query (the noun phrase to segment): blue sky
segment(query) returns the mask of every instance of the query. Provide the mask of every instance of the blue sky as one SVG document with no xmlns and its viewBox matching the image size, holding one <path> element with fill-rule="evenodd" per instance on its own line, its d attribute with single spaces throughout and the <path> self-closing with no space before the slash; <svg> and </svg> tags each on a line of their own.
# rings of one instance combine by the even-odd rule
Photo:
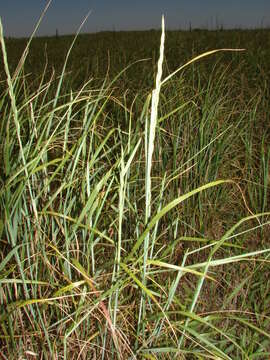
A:
<svg viewBox="0 0 270 360">
<path fill-rule="evenodd" d="M 38 35 L 54 35 L 57 27 L 60 34 L 74 33 L 89 10 L 92 12 L 82 32 L 94 32 L 104 30 L 127 30 L 156 28 L 160 26 L 161 14 L 165 13 L 166 27 L 170 29 L 187 28 L 190 22 L 193 27 L 213 27 L 217 22 L 225 27 L 247 27 L 270 26 L 270 0 L 170 0 L 102 0 L 53 0 L 51 5 L 39 29 Z M 46 4 L 47 0 L 0 0 L 0 15 L 3 23 L 5 36 L 28 37 L 33 29 L 34 25 Z"/>
</svg>

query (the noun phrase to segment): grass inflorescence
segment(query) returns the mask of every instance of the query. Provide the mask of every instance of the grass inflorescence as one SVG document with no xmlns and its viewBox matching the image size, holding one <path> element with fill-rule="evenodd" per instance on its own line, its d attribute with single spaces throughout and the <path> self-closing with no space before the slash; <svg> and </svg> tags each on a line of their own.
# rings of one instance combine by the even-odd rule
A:
<svg viewBox="0 0 270 360">
<path fill-rule="evenodd" d="M 25 51 L 19 65 L 11 69 L 1 26 L 0 31 L 3 70 L 1 87 L 0 162 L 1 185 L 0 194 L 0 303 L 0 355 L 4 358 L 83 359 L 267 359 L 270 354 L 270 336 L 269 229 L 269 124 L 262 121 L 270 114 L 267 102 L 268 77 L 249 94 L 252 85 L 242 88 L 247 79 L 241 76 L 241 52 L 226 49 L 207 51 L 170 72 L 165 53 L 165 32 L 163 19 L 158 64 L 146 79 L 147 84 L 131 91 L 122 87 L 128 72 L 150 61 L 146 60 L 129 65 L 111 79 L 109 73 L 97 82 L 91 78 L 79 86 L 67 69 L 69 58 L 76 45 L 73 41 L 60 74 L 50 73 L 46 63 L 42 72 L 30 81 L 26 68 L 32 52 Z M 231 56 L 232 62 L 223 63 L 218 56 Z M 149 90 L 149 81 L 154 78 L 156 72 L 153 92 Z M 211 55 L 216 59 L 213 66 L 202 65 L 209 63 Z M 159 32 L 150 32 L 155 38 Z"/>
</svg>

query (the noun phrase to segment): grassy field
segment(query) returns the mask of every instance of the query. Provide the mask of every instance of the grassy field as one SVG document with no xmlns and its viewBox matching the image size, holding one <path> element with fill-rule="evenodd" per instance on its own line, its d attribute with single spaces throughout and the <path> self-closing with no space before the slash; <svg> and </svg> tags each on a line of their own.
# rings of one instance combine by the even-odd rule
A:
<svg viewBox="0 0 270 360">
<path fill-rule="evenodd" d="M 78 36 L 73 44 L 72 36 L 33 39 L 26 55 L 27 39 L 5 39 L 1 29 L 0 96 L 0 245 L 0 358 L 8 359 L 268 359 L 270 355 L 270 282 L 269 272 L 270 196 L 269 190 L 270 140 L 270 30 L 166 32 L 165 53 L 161 31 L 135 32 L 108 32 Z M 206 52 L 218 48 L 247 49 L 243 51 Z"/>
</svg>

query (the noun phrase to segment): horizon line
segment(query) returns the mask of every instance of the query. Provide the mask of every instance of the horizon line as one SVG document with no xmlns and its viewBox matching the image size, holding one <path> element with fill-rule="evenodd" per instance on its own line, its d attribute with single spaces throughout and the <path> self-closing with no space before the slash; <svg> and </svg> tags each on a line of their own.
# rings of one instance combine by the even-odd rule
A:
<svg viewBox="0 0 270 360">
<path fill-rule="evenodd" d="M 270 25 L 265 26 L 251 27 L 236 26 L 232 27 L 223 27 L 222 25 L 218 28 L 210 29 L 205 27 L 201 27 L 177 28 L 167 28 L 165 32 L 194 32 L 205 31 L 212 32 L 233 31 L 247 31 L 270 30 Z M 102 30 L 96 31 L 80 32 L 77 36 L 84 35 L 93 35 L 103 33 L 112 33 L 135 32 L 150 32 L 156 31 L 160 32 L 162 28 L 149 28 L 147 29 L 117 29 L 119 30 L 113 29 Z M 75 36 L 76 32 L 70 33 L 66 33 L 60 34 L 59 29 L 56 28 L 54 34 L 47 35 L 45 34 L 39 35 L 35 35 L 34 38 L 51 38 Z M 29 36 L 18 36 L 4 35 L 4 38 L 9 39 L 27 39 L 31 37 L 31 33 Z"/>
</svg>

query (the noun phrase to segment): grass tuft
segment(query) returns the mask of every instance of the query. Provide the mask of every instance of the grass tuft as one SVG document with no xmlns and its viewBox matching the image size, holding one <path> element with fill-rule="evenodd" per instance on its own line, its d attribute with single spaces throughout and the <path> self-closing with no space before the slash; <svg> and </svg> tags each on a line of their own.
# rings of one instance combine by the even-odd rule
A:
<svg viewBox="0 0 270 360">
<path fill-rule="evenodd" d="M 167 62 L 165 42 L 165 22 L 163 16 L 158 62 L 152 66 L 156 73 L 154 90 L 144 87 L 135 94 L 123 86 L 130 71 L 143 64 L 147 68 L 147 61 L 123 65 L 124 70 L 111 78 L 108 71 L 98 86 L 92 78 L 75 86 L 67 64 L 80 39 L 78 31 L 69 48 L 60 74 L 48 74 L 47 64 L 35 81 L 29 81 L 26 71 L 33 36 L 28 43 L 17 67 L 12 71 L 1 23 L 0 34 L 4 75 L 3 91 L 0 101 L 1 116 L 0 133 L 0 240 L 1 244 L 0 261 L 0 354 L 3 359 L 34 357 L 48 359 L 264 359 L 270 356 L 269 269 L 269 138 L 268 125 L 259 125 L 261 103 L 266 114 L 268 106 L 261 89 L 251 97 L 241 94 L 243 83 L 236 85 L 237 75 L 230 65 L 223 65 L 223 58 L 216 61 L 211 71 L 204 67 L 213 57 L 230 56 L 238 61 L 238 71 L 242 71 L 239 49 L 206 50 L 170 72 Z"/>
</svg>

